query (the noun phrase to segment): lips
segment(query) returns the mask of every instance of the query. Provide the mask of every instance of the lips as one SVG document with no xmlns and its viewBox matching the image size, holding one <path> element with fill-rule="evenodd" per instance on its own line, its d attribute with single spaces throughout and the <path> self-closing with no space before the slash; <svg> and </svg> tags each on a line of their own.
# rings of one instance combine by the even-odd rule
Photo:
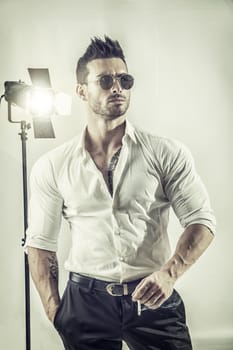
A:
<svg viewBox="0 0 233 350">
<path fill-rule="evenodd" d="M 108 102 L 124 102 L 125 100 L 125 98 L 123 97 L 112 97 L 108 99 Z"/>
</svg>

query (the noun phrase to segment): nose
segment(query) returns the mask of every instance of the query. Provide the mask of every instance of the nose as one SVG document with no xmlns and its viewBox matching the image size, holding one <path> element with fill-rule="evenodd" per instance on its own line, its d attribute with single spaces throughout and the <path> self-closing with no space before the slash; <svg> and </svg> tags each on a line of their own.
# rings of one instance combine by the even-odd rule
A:
<svg viewBox="0 0 233 350">
<path fill-rule="evenodd" d="M 121 87 L 119 79 L 115 78 L 114 81 L 112 88 L 112 93 L 121 93 L 122 91 L 122 87 Z"/>
</svg>

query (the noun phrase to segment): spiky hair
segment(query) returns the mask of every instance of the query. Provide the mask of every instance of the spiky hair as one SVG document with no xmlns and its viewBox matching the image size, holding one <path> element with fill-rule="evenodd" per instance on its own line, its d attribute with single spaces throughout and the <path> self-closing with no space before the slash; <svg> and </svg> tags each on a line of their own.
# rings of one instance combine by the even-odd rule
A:
<svg viewBox="0 0 233 350">
<path fill-rule="evenodd" d="M 118 41 L 115 41 L 105 35 L 103 40 L 99 38 L 95 37 L 91 40 L 91 44 L 87 48 L 84 54 L 79 59 L 77 64 L 76 71 L 77 82 L 81 84 L 85 82 L 88 74 L 88 70 L 87 65 L 90 61 L 101 58 L 112 58 L 114 57 L 122 59 L 126 65 L 125 57 L 122 49 Z"/>
</svg>

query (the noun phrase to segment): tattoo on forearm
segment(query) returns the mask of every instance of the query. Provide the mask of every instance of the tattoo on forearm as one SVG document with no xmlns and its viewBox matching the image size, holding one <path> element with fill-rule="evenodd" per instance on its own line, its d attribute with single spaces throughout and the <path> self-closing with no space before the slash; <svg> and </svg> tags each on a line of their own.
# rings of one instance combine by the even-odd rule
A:
<svg viewBox="0 0 233 350">
<path fill-rule="evenodd" d="M 50 278 L 55 281 L 58 281 L 58 264 L 57 260 L 56 255 L 52 255 L 48 257 L 49 265 Z"/>
</svg>

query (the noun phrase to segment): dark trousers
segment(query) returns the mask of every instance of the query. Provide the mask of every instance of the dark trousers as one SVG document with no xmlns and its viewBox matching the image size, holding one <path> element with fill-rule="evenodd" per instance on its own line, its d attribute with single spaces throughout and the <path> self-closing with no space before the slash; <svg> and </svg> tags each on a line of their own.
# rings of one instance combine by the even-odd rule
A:
<svg viewBox="0 0 233 350">
<path fill-rule="evenodd" d="M 106 292 L 84 287 L 70 280 L 68 283 L 55 317 L 54 324 L 62 339 L 66 350 L 118 350 L 122 349 L 122 339 L 126 342 L 130 350 L 191 350 L 192 347 L 188 329 L 186 325 L 184 304 L 178 293 L 174 290 L 170 298 L 161 306 L 155 310 L 149 309 L 143 305 L 141 307 L 141 315 L 138 316 L 137 303 L 133 302 L 130 295 L 124 296 L 112 296 Z"/>
</svg>

